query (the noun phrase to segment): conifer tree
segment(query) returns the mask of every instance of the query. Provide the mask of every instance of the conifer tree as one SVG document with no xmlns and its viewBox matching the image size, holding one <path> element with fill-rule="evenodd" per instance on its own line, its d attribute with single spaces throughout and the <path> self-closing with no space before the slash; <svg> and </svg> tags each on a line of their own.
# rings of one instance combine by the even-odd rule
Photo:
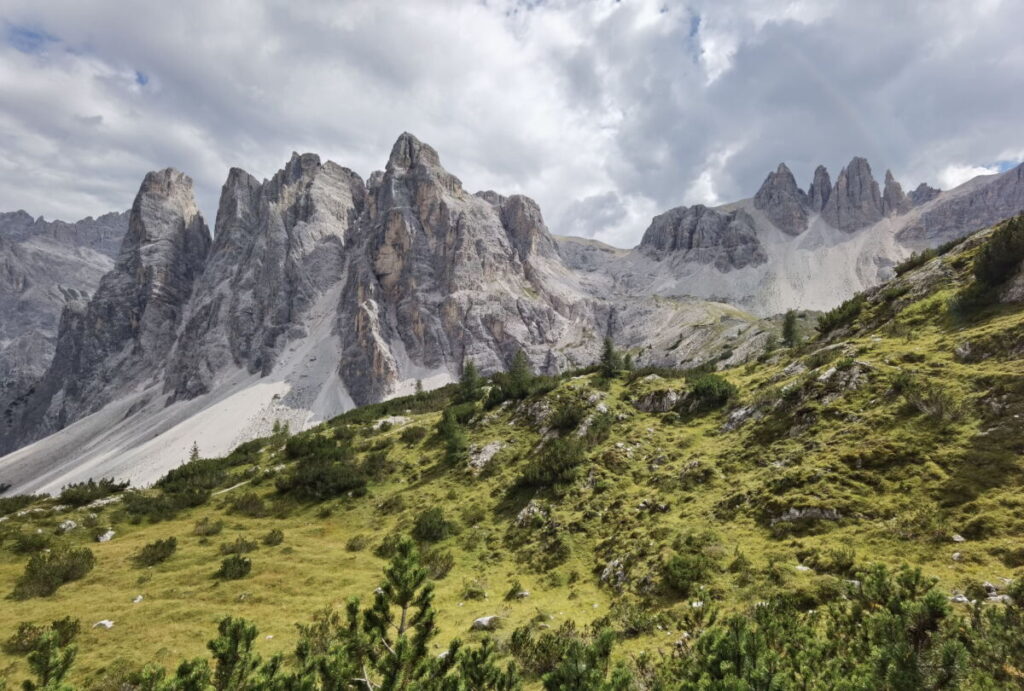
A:
<svg viewBox="0 0 1024 691">
<path fill-rule="evenodd" d="M 784 344 L 788 347 L 792 348 L 799 344 L 799 335 L 797 331 L 797 315 L 795 311 L 790 310 L 785 313 L 782 330 L 782 339 Z"/>
<path fill-rule="evenodd" d="M 524 351 L 520 349 L 515 354 L 508 372 L 508 393 L 511 398 L 525 398 L 529 393 L 533 383 L 534 375 L 529 361 Z"/>
<path fill-rule="evenodd" d="M 615 348 L 613 343 L 610 338 L 605 338 L 599 365 L 600 374 L 603 378 L 608 379 L 615 377 L 620 369 L 622 369 L 622 357 Z"/>
<path fill-rule="evenodd" d="M 464 363 L 458 387 L 458 399 L 463 402 L 475 401 L 479 396 L 479 392 L 482 385 L 482 379 L 474 363 L 471 359 L 467 359 Z"/>
</svg>

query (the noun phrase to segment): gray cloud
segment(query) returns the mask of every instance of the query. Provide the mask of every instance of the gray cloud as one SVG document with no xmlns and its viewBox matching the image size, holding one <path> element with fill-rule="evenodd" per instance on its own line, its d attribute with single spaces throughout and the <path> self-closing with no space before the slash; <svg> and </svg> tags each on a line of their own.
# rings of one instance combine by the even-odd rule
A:
<svg viewBox="0 0 1024 691">
<path fill-rule="evenodd" d="M 73 218 L 128 206 L 145 171 L 172 165 L 193 175 L 203 210 L 211 217 L 228 167 L 237 166 L 270 177 L 294 150 L 316 152 L 366 175 L 383 165 L 395 136 L 407 129 L 437 147 L 446 166 L 472 188 L 526 193 L 538 200 L 554 232 L 590 235 L 622 246 L 636 243 L 654 213 L 682 203 L 727 201 L 753 194 L 767 172 L 784 159 L 804 185 L 819 162 L 835 173 L 853 155 L 867 155 L 879 177 L 890 167 L 905 184 L 954 182 L 973 172 L 1022 160 L 1024 141 L 1018 114 L 1024 111 L 1024 53 L 1015 34 L 1024 23 L 1024 5 L 1007 1 L 913 3 L 763 0 L 724 3 L 707 0 L 484 1 L 422 0 L 403 2 L 284 0 L 188 3 L 7 0 L 0 12 L 0 209 L 21 208 L 51 217 Z"/>
</svg>

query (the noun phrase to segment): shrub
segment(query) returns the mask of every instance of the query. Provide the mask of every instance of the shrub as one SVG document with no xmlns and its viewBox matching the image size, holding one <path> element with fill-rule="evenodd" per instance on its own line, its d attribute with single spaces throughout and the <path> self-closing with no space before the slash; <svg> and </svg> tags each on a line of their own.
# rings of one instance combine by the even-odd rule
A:
<svg viewBox="0 0 1024 691">
<path fill-rule="evenodd" d="M 575 398 L 571 398 L 562 401 L 556 408 L 552 414 L 549 421 L 551 428 L 563 434 L 576 429 L 586 416 L 586 409 L 583 403 Z"/>
<path fill-rule="evenodd" d="M 705 579 L 708 573 L 710 565 L 706 557 L 700 554 L 686 553 L 677 553 L 666 561 L 663 568 L 663 576 L 666 583 L 683 597 L 687 597 L 694 586 Z"/>
<path fill-rule="evenodd" d="M 8 497 L 0 497 L 0 516 L 4 516 L 19 511 L 28 506 L 40 498 L 32 495 L 16 495 Z"/>
<path fill-rule="evenodd" d="M 922 413 L 942 423 L 954 422 L 962 418 L 964 413 L 963 407 L 955 397 L 941 386 L 932 382 L 914 378 L 906 388 L 901 392 L 907 403 Z"/>
<path fill-rule="evenodd" d="M 560 437 L 548 441 L 535 458 L 530 461 L 520 476 L 518 484 L 523 487 L 548 487 L 559 484 L 568 484 L 575 479 L 578 468 L 585 460 L 583 441 L 577 438 Z"/>
<path fill-rule="evenodd" d="M 214 574 L 214 578 L 222 580 L 236 580 L 244 578 L 250 573 L 252 566 L 251 560 L 238 554 L 234 554 L 222 560 L 219 570 Z"/>
<path fill-rule="evenodd" d="M 866 302 L 865 294 L 857 294 L 837 307 L 820 316 L 816 328 L 820 336 L 824 336 L 841 327 L 849 325 L 859 316 Z"/>
<path fill-rule="evenodd" d="M 279 492 L 293 494 L 301 499 L 320 501 L 351 493 L 352 496 L 363 496 L 366 492 L 367 479 L 361 470 L 348 461 L 333 461 L 323 457 L 312 456 L 301 459 L 290 474 L 278 479 L 276 486 Z"/>
<path fill-rule="evenodd" d="M 400 441 L 410 447 L 419 443 L 427 436 L 428 432 L 426 428 L 421 426 L 411 426 L 404 429 L 399 436 Z"/>
<path fill-rule="evenodd" d="M 466 600 L 483 600 L 487 598 L 485 584 L 479 579 L 473 579 L 468 581 L 464 581 L 461 593 L 461 597 Z"/>
<path fill-rule="evenodd" d="M 353 552 L 362 551 L 369 544 L 369 540 L 366 535 L 358 534 L 359 535 L 352 536 L 346 543 L 345 547 L 346 551 Z"/>
<path fill-rule="evenodd" d="M 464 505 L 460 512 L 460 517 L 464 525 L 469 526 L 475 525 L 483 521 L 486 517 L 486 510 L 480 504 L 474 503 Z"/>
<path fill-rule="evenodd" d="M 276 546 L 281 544 L 284 539 L 284 533 L 279 529 L 273 529 L 266 534 L 261 538 L 261 542 L 266 546 Z"/>
<path fill-rule="evenodd" d="M 238 514 L 253 518 L 265 517 L 268 513 L 266 505 L 263 499 L 254 492 L 245 492 L 237 496 L 230 502 L 229 509 L 229 513 Z"/>
<path fill-rule="evenodd" d="M 222 520 L 211 521 L 209 517 L 205 517 L 196 523 L 193 532 L 194 535 L 203 537 L 214 536 L 218 534 L 223 530 L 224 524 Z"/>
<path fill-rule="evenodd" d="M 213 459 L 196 459 L 171 470 L 162 478 L 155 483 L 157 487 L 170 494 L 178 494 L 197 491 L 208 491 L 216 488 L 222 484 L 227 478 L 229 463 L 226 459 L 215 458 Z"/>
<path fill-rule="evenodd" d="M 450 572 L 454 565 L 455 560 L 451 551 L 438 549 L 434 549 L 424 552 L 421 558 L 422 565 L 426 568 L 430 578 L 437 580 L 444 578 Z"/>
<path fill-rule="evenodd" d="M 93 502 L 123 491 L 129 486 L 129 482 L 118 483 L 109 478 L 104 478 L 98 481 L 91 479 L 85 482 L 70 484 L 63 487 L 58 499 L 59 503 L 76 507 L 84 506 Z"/>
<path fill-rule="evenodd" d="M 452 533 L 452 526 L 445 518 L 443 510 L 439 507 L 433 507 L 420 512 L 416 517 L 412 531 L 412 535 L 415 539 L 426 542 L 436 542 L 447 538 Z"/>
<path fill-rule="evenodd" d="M 689 394 L 693 401 L 690 409 L 694 412 L 714 410 L 723 406 L 736 396 L 737 390 L 733 384 L 719 375 L 709 373 L 698 375 L 689 382 Z"/>
<path fill-rule="evenodd" d="M 373 553 L 378 557 L 384 559 L 389 559 L 394 555 L 399 544 L 403 539 L 404 535 L 394 533 L 385 537 L 374 549 Z"/>
<path fill-rule="evenodd" d="M 13 594 L 16 599 L 26 599 L 34 597 L 45 597 L 53 594 L 61 585 L 84 577 L 95 566 L 95 557 L 90 549 L 58 548 L 48 552 L 35 554 L 30 559 L 23 574 L 16 583 Z"/>
<path fill-rule="evenodd" d="M 987 243 L 980 250 L 975 260 L 974 275 L 977 282 L 985 286 L 998 287 L 1014 275 L 1024 259 L 1024 215 L 1020 215 L 1008 221 L 994 231 Z"/>
<path fill-rule="evenodd" d="M 14 537 L 12 548 L 13 552 L 20 555 L 25 555 L 40 552 L 50 547 L 52 541 L 50 536 L 44 533 L 32 532 L 19 532 Z"/>
<path fill-rule="evenodd" d="M 405 502 L 404 495 L 400 494 L 393 494 L 388 497 L 378 504 L 377 509 L 384 514 L 392 514 L 400 512 L 404 510 L 406 506 Z"/>
<path fill-rule="evenodd" d="M 42 636 L 51 631 L 57 633 L 57 641 L 60 646 L 67 646 L 73 641 L 80 631 L 80 620 L 68 617 L 53 621 L 49 626 L 38 625 L 31 622 L 20 622 L 16 631 L 2 645 L 3 651 L 9 655 L 24 656 L 35 650 Z"/>
<path fill-rule="evenodd" d="M 220 546 L 219 550 L 222 555 L 236 555 L 247 554 L 259 548 L 255 541 L 248 540 L 243 537 L 239 536 L 233 543 L 224 543 Z"/>
<path fill-rule="evenodd" d="M 171 537 L 166 539 L 153 542 L 146 545 L 135 555 L 133 559 L 136 565 L 140 567 L 147 567 L 156 565 L 165 561 L 176 551 L 177 541 L 175 537 Z"/>
</svg>

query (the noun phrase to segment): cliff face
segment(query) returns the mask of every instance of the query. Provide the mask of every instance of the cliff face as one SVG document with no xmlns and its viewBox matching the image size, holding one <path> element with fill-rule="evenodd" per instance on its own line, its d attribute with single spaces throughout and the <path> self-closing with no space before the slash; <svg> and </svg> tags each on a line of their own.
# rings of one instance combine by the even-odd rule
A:
<svg viewBox="0 0 1024 691">
<path fill-rule="evenodd" d="M 456 379 L 468 358 L 486 373 L 505 368 L 521 349 L 538 372 L 554 373 L 596 361 L 604 337 L 633 352 L 640 364 L 680 366 L 739 363 L 760 351 L 772 327 L 760 318 L 792 308 L 829 309 L 856 292 L 881 282 L 912 249 L 975 230 L 1024 208 L 1022 168 L 941 193 L 923 185 L 907 196 L 890 172 L 881 192 L 865 159 L 854 158 L 834 183 L 821 165 L 805 193 L 784 163 L 770 173 L 754 198 L 715 208 L 699 205 L 672 209 L 654 218 L 639 247 L 630 252 L 549 233 L 538 205 L 526 196 L 467 191 L 430 146 L 405 133 L 396 140 L 385 168 L 364 180 L 350 170 L 312 154 L 296 154 L 268 181 L 232 168 L 222 189 L 213 241 L 195 204 L 190 179 L 172 169 L 148 174 L 124 223 L 123 241 L 112 259 L 117 215 L 73 226 L 41 226 L 25 214 L 0 216 L 0 278 L 16 298 L 0 294 L 5 315 L 45 293 L 52 312 L 45 340 L 53 356 L 8 390 L 0 451 L 43 440 L 0 460 L 0 479 L 26 491 L 102 473 L 145 481 L 184 460 L 193 441 L 204 442 L 203 453 L 218 453 L 270 430 L 276 421 L 302 429 L 351 407 Z M 100 258 L 76 277 L 40 293 L 40 273 L 25 252 L 43 237 L 71 263 Z"/>
</svg>

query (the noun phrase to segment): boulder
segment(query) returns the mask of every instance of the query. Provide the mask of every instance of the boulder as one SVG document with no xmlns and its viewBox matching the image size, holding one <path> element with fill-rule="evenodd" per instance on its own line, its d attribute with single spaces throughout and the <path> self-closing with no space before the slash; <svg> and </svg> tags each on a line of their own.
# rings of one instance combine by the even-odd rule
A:
<svg viewBox="0 0 1024 691">
<path fill-rule="evenodd" d="M 471 631 L 494 631 L 498 626 L 500 619 L 499 615 L 490 615 L 478 618 L 473 621 L 470 628 Z"/>
</svg>

